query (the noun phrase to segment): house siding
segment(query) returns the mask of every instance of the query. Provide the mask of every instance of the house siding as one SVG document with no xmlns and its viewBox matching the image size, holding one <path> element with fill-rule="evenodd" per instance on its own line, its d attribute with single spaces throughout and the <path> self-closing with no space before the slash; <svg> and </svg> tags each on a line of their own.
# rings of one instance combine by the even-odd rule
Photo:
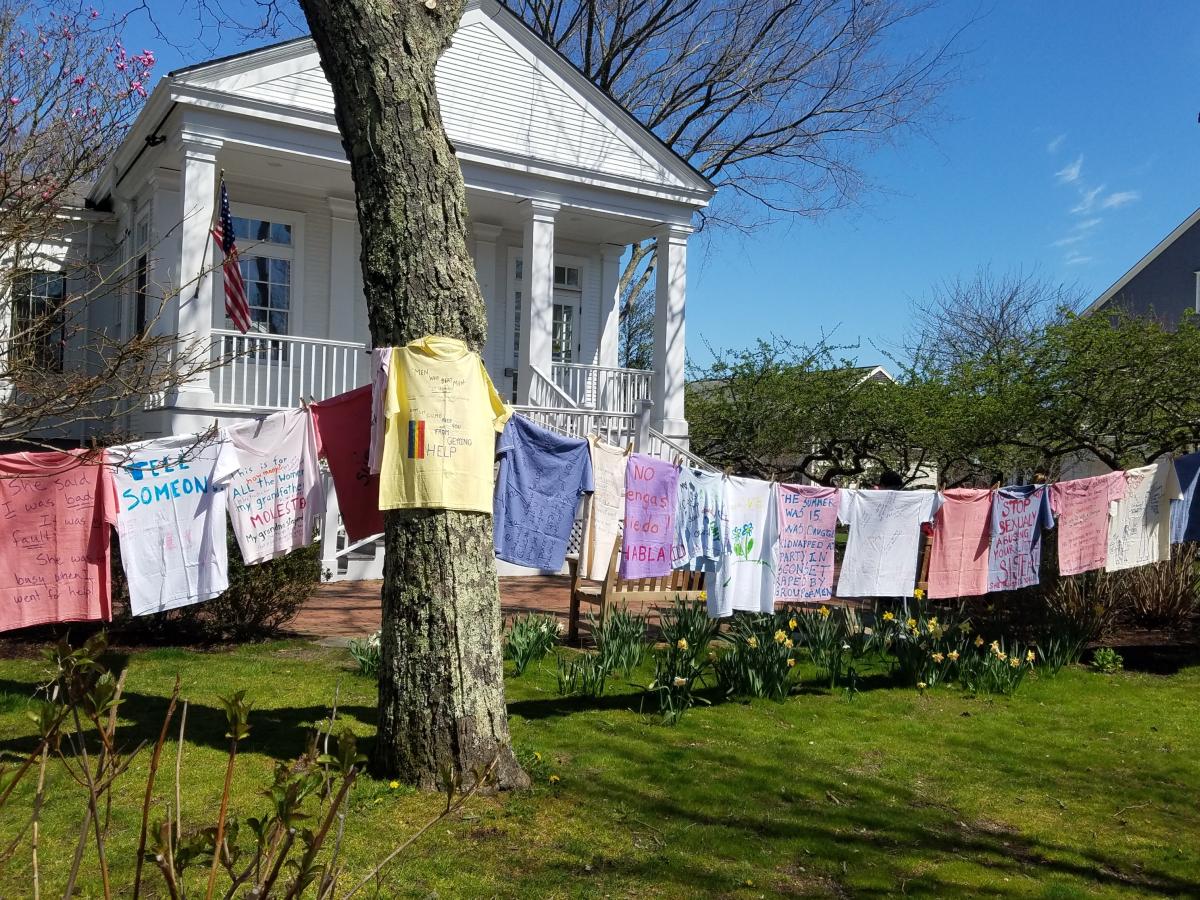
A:
<svg viewBox="0 0 1200 900">
<path fill-rule="evenodd" d="M 1101 307 L 1101 311 L 1110 312 L 1121 309 L 1140 317 L 1156 317 L 1172 328 L 1179 323 L 1185 311 L 1196 309 L 1196 273 L 1200 268 L 1200 223 L 1187 230 L 1174 241 Z"/>
</svg>

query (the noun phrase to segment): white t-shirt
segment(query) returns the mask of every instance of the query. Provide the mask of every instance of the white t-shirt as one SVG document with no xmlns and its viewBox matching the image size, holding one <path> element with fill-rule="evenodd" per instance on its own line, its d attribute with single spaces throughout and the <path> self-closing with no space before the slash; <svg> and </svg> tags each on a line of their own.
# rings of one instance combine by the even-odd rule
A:
<svg viewBox="0 0 1200 900">
<path fill-rule="evenodd" d="M 385 405 L 392 355 L 392 347 L 371 349 L 371 387 L 372 391 L 371 406 L 370 443 L 368 450 L 368 468 L 370 474 L 379 474 L 381 468 L 386 427 Z"/>
<path fill-rule="evenodd" d="M 838 519 L 850 528 L 846 551 L 839 574 L 836 595 L 842 597 L 906 597 L 912 594 L 916 582 L 921 524 L 931 521 L 939 506 L 938 493 L 932 490 L 902 491 L 849 489 L 841 491 Z"/>
<path fill-rule="evenodd" d="M 718 473 L 685 467 L 680 469 L 679 478 L 673 556 L 673 568 L 705 569 L 719 558 L 721 545 L 720 512 L 723 501 L 723 477 Z"/>
<path fill-rule="evenodd" d="M 251 421 L 227 428 L 226 433 L 236 452 L 240 468 L 231 481 L 230 513 L 245 563 L 252 564 L 278 557 L 312 542 L 315 523 L 324 511 L 323 485 L 318 467 L 314 428 L 307 410 L 286 410 L 268 416 L 260 421 Z"/>
<path fill-rule="evenodd" d="M 237 456 L 229 442 L 219 439 L 203 440 L 197 435 L 150 440 L 108 449 L 119 501 L 117 523 L 122 561 L 129 588 L 132 615 L 147 615 L 215 598 L 228 588 L 226 536 L 226 485 L 238 468 Z"/>
<path fill-rule="evenodd" d="M 709 613 L 712 617 L 726 616 L 737 610 L 771 613 L 774 609 L 775 559 L 777 540 L 777 517 L 774 485 L 770 482 L 748 478 L 729 477 L 724 479 L 722 502 L 722 547 L 715 577 L 707 590 Z"/>
<path fill-rule="evenodd" d="M 1170 559 L 1170 501 L 1180 499 L 1182 492 L 1173 461 L 1168 459 L 1125 472 L 1125 492 L 1123 498 L 1112 502 L 1107 545 L 1106 571 L 1112 572 L 1155 563 Z"/>
<path fill-rule="evenodd" d="M 625 480 L 627 457 L 621 448 L 593 439 L 591 443 L 591 455 L 594 489 L 589 505 L 581 554 L 581 570 L 585 578 L 601 581 L 606 577 L 616 538 L 621 534 L 625 501 Z"/>
</svg>

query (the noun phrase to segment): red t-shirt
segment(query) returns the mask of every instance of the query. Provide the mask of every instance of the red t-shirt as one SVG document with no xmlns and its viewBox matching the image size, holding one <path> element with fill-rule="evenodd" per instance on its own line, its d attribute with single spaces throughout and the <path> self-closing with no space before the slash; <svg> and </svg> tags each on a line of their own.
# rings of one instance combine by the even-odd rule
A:
<svg viewBox="0 0 1200 900">
<path fill-rule="evenodd" d="M 53 451 L 0 456 L 0 631 L 48 623 L 111 619 L 110 525 L 115 524 L 117 505 L 113 479 L 102 454 L 99 459 L 80 461 L 83 451 Z"/>
<path fill-rule="evenodd" d="M 383 515 L 379 509 L 379 474 L 371 474 L 369 468 L 369 450 L 371 441 L 372 387 L 367 385 L 310 406 L 317 436 L 318 454 L 327 460 L 332 475 L 338 505 L 347 535 L 352 542 L 383 532 Z"/>
</svg>

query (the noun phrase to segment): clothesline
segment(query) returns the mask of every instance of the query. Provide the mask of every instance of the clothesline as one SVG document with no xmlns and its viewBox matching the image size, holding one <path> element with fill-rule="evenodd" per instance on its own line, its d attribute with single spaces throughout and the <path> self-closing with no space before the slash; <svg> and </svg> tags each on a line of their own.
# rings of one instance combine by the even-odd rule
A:
<svg viewBox="0 0 1200 900">
<path fill-rule="evenodd" d="M 660 577 L 682 568 L 707 572 L 709 615 L 773 610 L 777 603 L 818 602 L 833 597 L 837 525 L 850 526 L 836 587 L 839 596 L 908 596 L 915 583 L 921 525 L 933 524 L 928 596 L 944 598 L 1029 587 L 1039 579 L 1042 530 L 1058 527 L 1060 572 L 1065 575 L 1102 568 L 1112 571 L 1169 559 L 1171 542 L 1200 538 L 1196 488 L 1200 453 L 1124 472 L 1043 485 L 1004 488 L 894 491 L 793 485 L 700 470 L 610 445 L 556 433 L 513 411 L 499 397 L 478 355 L 459 340 L 430 336 L 402 347 L 372 350 L 371 384 L 327 400 L 219 429 L 89 451 L 53 451 L 0 455 L 0 629 L 111 617 L 110 531 L 117 529 L 133 615 L 161 612 L 217 597 L 228 588 L 227 525 L 230 521 L 245 564 L 258 564 L 311 544 L 326 501 L 317 458 L 327 461 L 348 538 L 361 541 L 382 531 L 384 509 L 439 508 L 492 514 L 496 558 L 543 571 L 561 569 L 580 502 L 586 496 L 580 567 L 586 578 L 603 579 L 610 549 L 620 535 L 622 578 Z"/>
</svg>

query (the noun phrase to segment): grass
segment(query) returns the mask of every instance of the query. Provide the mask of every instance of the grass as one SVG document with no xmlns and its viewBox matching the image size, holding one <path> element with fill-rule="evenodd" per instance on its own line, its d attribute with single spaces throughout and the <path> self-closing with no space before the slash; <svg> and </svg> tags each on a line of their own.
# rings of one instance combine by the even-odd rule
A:
<svg viewBox="0 0 1200 900">
<path fill-rule="evenodd" d="M 456 820 L 445 822 L 385 873 L 378 896 L 658 897 L 869 896 L 1122 897 L 1200 894 L 1200 727 L 1197 723 L 1200 667 L 1165 677 L 1128 672 L 1106 677 L 1080 668 L 1027 682 L 1014 699 L 972 699 L 951 688 L 924 693 L 890 686 L 877 674 L 853 701 L 808 683 L 784 702 L 723 703 L 695 708 L 673 729 L 638 711 L 639 689 L 618 682 L 599 700 L 556 697 L 554 660 L 550 656 L 507 684 L 513 739 L 537 784 L 528 794 L 474 800 Z M 298 753 L 340 684 L 339 714 L 363 738 L 373 734 L 374 685 L 353 674 L 347 652 L 288 641 L 210 653 L 154 649 L 128 658 L 124 740 L 154 740 L 176 671 L 189 701 L 184 820 L 213 822 L 226 750 L 218 695 L 246 687 L 255 703 L 251 735 L 239 757 L 232 809 L 244 817 L 260 809 L 273 764 Z M 440 800 L 366 779 L 355 788 L 345 850 L 349 868 L 359 875 L 437 811 Z M 42 849 L 44 896 L 60 895 L 82 811 L 82 792 L 57 771 L 49 785 Z M 31 725 L 24 712 L 42 665 L 35 660 L 0 662 L 0 758 L 10 761 L 31 746 Z M 115 808 L 111 855 L 118 895 L 128 896 L 147 758 L 141 757 Z M 157 795 L 159 811 L 173 797 L 174 744 L 165 750 Z M 28 851 L 24 846 L 1 877 L 7 886 L 28 884 Z M 0 820 L 0 847 L 22 822 L 11 812 Z M 80 895 L 100 895 L 93 864 Z M 648 667 L 631 680 L 650 681 Z"/>
</svg>

